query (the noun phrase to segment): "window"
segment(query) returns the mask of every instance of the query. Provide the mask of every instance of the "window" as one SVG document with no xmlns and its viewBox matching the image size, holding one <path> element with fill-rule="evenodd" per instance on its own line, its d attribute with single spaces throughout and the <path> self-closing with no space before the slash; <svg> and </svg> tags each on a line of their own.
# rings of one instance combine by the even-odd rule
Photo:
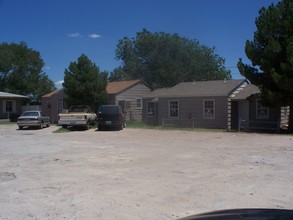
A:
<svg viewBox="0 0 293 220">
<path fill-rule="evenodd" d="M 136 98 L 136 109 L 142 109 L 142 98 Z"/>
<path fill-rule="evenodd" d="M 5 112 L 9 113 L 7 112 L 12 112 L 13 110 L 13 102 L 11 101 L 6 101 L 6 102 Z"/>
<path fill-rule="evenodd" d="M 151 117 L 155 115 L 155 103 L 153 102 L 147 102 L 147 116 Z"/>
<path fill-rule="evenodd" d="M 176 101 L 173 100 L 169 101 L 169 117 L 171 118 L 175 118 L 179 117 L 179 101 Z"/>
<path fill-rule="evenodd" d="M 208 100 L 204 100 L 203 103 L 203 118 L 206 119 L 215 119 L 215 100 L 209 99 Z"/>
<path fill-rule="evenodd" d="M 259 99 L 257 100 L 256 101 L 256 118 L 259 119 L 268 119 L 269 117 L 269 108 L 262 105 L 261 100 Z"/>
<path fill-rule="evenodd" d="M 62 113 L 63 111 L 63 109 L 64 105 L 63 107 L 64 102 L 63 104 L 63 99 L 58 99 L 58 113 Z"/>
</svg>

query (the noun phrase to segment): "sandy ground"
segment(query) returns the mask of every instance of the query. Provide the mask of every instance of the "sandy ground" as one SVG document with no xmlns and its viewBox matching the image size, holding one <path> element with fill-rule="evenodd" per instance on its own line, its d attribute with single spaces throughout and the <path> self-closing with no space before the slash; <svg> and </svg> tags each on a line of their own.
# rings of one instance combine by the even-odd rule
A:
<svg viewBox="0 0 293 220">
<path fill-rule="evenodd" d="M 149 130 L 127 128 L 122 131 L 106 131 L 100 132 L 93 129 L 86 131 L 74 131 L 66 133 L 52 133 L 59 128 L 54 126 L 40 130 L 19 130 L 13 125 L 0 125 L 0 219 L 95 219 L 110 220 L 115 219 L 124 220 L 150 219 L 154 220 L 175 219 L 198 213 L 222 209 L 239 208 L 282 208 L 293 209 L 293 136 L 278 135 L 216 132 Z"/>
</svg>

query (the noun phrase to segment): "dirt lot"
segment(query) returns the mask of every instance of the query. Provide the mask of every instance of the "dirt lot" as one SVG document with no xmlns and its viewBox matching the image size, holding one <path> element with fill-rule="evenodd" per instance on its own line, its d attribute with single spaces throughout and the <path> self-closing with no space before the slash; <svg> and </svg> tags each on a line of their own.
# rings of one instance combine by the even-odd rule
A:
<svg viewBox="0 0 293 220">
<path fill-rule="evenodd" d="M 257 208 L 293 208 L 293 136 L 260 134 L 163 130 L 148 130 L 127 128 L 122 131 L 109 131 L 99 132 L 94 129 L 64 133 L 52 133 L 58 128 L 54 126 L 40 130 L 19 130 L 13 125 L 0 125 L 0 219 L 98 219 L 107 220 L 118 219 L 133 220 L 141 219 L 154 220 L 175 219 L 197 213 L 221 209 L 258 207 Z"/>
</svg>

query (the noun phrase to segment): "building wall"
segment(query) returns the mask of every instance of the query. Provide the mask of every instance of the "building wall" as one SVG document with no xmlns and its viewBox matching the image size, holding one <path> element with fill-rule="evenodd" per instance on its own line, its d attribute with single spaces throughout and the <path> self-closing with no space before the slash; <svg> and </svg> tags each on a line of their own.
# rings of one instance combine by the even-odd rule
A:
<svg viewBox="0 0 293 220">
<path fill-rule="evenodd" d="M 63 90 L 49 97 L 43 97 L 42 100 L 42 105 L 41 107 L 44 114 L 51 117 L 51 119 L 52 123 L 58 123 L 58 114 L 61 113 L 66 106 L 65 105 L 65 100 L 64 102 L 65 94 Z"/>
<path fill-rule="evenodd" d="M 123 109 L 127 111 L 127 120 L 132 119 L 140 121 L 142 120 L 142 116 L 143 102 L 141 108 L 137 108 L 137 99 L 141 99 L 142 102 L 142 97 L 150 92 L 150 90 L 145 84 L 141 83 L 138 84 L 128 89 L 121 93 L 116 95 L 115 100 L 115 104 L 125 103 L 124 104 Z M 113 97 L 110 97 L 110 100 L 113 100 Z"/>
<path fill-rule="evenodd" d="M 174 125 L 182 127 L 208 128 L 227 129 L 228 115 L 228 97 L 181 97 L 179 98 L 159 98 L 158 103 L 158 110 L 156 114 L 158 125 Z M 214 100 L 215 106 L 215 119 L 204 119 L 204 109 L 203 105 L 205 100 Z M 169 118 L 169 100 L 179 101 L 179 109 L 178 118 Z M 144 121 L 150 124 L 156 122 L 156 118 L 152 118 L 147 116 L 147 109 L 145 109 L 144 114 Z M 148 101 L 146 98 L 145 103 Z"/>
<path fill-rule="evenodd" d="M 22 113 L 21 108 L 21 104 L 23 103 L 23 99 L 13 99 L 7 98 L 9 99 L 1 98 L 0 101 L 0 119 L 9 119 L 11 114 L 15 114 L 20 115 Z M 12 101 L 13 105 L 13 109 L 12 112 L 6 112 L 5 109 L 5 102 L 7 101 Z"/>
<path fill-rule="evenodd" d="M 249 128 L 251 129 L 255 128 L 256 129 L 261 129 L 278 130 L 280 126 L 280 108 L 268 108 L 269 114 L 268 113 L 268 118 L 257 118 L 257 100 L 260 100 L 260 96 L 258 95 L 253 95 L 249 100 Z"/>
</svg>

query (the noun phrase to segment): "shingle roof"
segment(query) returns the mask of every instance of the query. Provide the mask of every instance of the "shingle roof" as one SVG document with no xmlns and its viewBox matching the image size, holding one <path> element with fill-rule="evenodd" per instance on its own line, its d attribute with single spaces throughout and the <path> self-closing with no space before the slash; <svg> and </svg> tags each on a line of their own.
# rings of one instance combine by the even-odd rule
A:
<svg viewBox="0 0 293 220">
<path fill-rule="evenodd" d="M 235 100 L 244 100 L 251 96 L 251 95 L 260 93 L 260 91 L 258 87 L 252 84 L 248 84 L 248 85 L 238 92 L 232 99 Z"/>
<path fill-rule="evenodd" d="M 56 90 L 42 96 L 42 98 L 50 97 L 54 95 L 59 93 L 60 92 L 64 90 L 63 88 Z"/>
<path fill-rule="evenodd" d="M 126 81 L 121 81 L 113 82 L 109 82 L 106 88 L 107 93 L 110 94 L 116 94 L 120 93 L 137 84 L 141 82 L 141 80 L 130 80 Z"/>
<path fill-rule="evenodd" d="M 180 83 L 175 86 L 171 88 L 161 90 L 155 90 L 149 94 L 144 97 L 148 98 L 155 97 L 184 97 L 215 96 L 227 96 L 234 90 L 243 83 L 247 81 L 245 80 L 226 80 L 228 81 L 220 80 L 215 80 L 211 81 L 206 81 L 186 82 Z"/>
<path fill-rule="evenodd" d="M 106 88 L 107 93 L 110 94 L 117 94 L 122 92 L 128 89 L 137 84 L 143 82 L 140 80 L 129 80 L 127 81 L 121 81 L 113 82 L 109 82 Z M 63 88 L 56 90 L 47 94 L 41 97 L 50 97 L 64 90 Z"/>
<path fill-rule="evenodd" d="M 4 92 L 0 92 L 0 97 L 3 98 L 28 98 L 30 97 L 26 96 L 10 93 Z"/>
</svg>

